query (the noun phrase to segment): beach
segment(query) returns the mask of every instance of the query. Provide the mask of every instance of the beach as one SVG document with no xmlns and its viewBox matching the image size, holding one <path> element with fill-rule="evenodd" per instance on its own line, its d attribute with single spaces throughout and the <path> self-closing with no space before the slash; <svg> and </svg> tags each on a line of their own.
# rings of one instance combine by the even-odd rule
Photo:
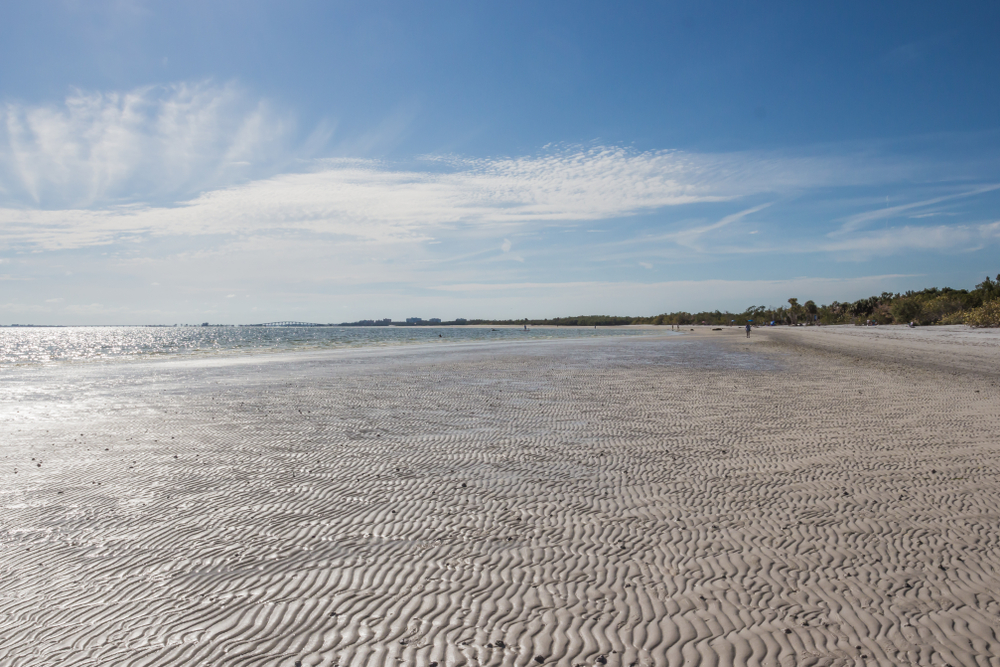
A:
<svg viewBox="0 0 1000 667">
<path fill-rule="evenodd" d="M 0 375 L 3 516 L 0 539 L 0 666 L 42 665 L 509 666 L 790 665 L 1000 665 L 1000 334 L 956 328 L 807 327 L 755 330 L 748 341 L 739 328 L 685 327 L 685 335 L 464 343 L 218 358 L 17 368 Z"/>
</svg>

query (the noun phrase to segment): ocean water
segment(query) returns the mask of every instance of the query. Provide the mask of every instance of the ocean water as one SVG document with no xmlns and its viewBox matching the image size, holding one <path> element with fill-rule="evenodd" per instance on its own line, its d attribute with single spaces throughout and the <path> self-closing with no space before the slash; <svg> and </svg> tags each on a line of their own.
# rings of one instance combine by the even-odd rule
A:
<svg viewBox="0 0 1000 667">
<path fill-rule="evenodd" d="M 24 327 L 0 328 L 0 366 L 19 365 L 42 365 L 73 362 L 92 362 L 192 356 L 247 354 L 385 346 L 444 342 L 533 340 L 544 339 L 575 339 L 599 337 L 648 335 L 650 330 L 615 328 L 536 328 L 527 330 L 473 326 L 455 327 L 120 327 Z"/>
</svg>

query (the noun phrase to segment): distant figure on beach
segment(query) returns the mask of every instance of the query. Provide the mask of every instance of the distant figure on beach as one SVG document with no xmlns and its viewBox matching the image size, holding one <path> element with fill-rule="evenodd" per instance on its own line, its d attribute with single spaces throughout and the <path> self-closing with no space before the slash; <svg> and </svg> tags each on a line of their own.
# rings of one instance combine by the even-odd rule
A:
<svg viewBox="0 0 1000 667">
<path fill-rule="evenodd" d="M 751 330 L 751 324 L 747 323 L 745 327 L 746 335 L 747 338 L 750 338 Z"/>
</svg>

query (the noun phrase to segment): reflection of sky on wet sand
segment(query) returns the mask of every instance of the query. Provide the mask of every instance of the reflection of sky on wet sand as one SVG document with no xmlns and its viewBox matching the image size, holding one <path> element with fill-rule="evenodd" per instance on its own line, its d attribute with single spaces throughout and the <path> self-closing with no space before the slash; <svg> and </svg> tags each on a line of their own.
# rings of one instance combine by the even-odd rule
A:
<svg viewBox="0 0 1000 667">
<path fill-rule="evenodd" d="M 283 328 L 261 327 L 79 327 L 40 328 L 0 328 L 0 364 L 45 364 L 55 362 L 106 361 L 120 359 L 136 359 L 178 356 L 200 356 L 387 346 L 437 342 L 493 341 L 584 338 L 649 334 L 648 330 L 600 328 L 536 328 L 525 331 L 518 328 L 464 327 L 308 327 Z"/>
<path fill-rule="evenodd" d="M 73 372 L 73 369 L 61 369 L 57 372 L 45 372 L 35 366 L 5 373 L 3 387 L 0 391 L 0 423 L 13 421 L 17 423 L 19 428 L 29 426 L 34 422 L 63 421 L 74 418 L 84 419 L 95 416 L 112 405 L 113 392 L 123 384 L 115 377 L 100 378 L 92 374 Z"/>
<path fill-rule="evenodd" d="M 216 354 L 162 354 L 142 358 L 137 355 L 117 357 L 132 363 L 61 363 L 9 364 L 2 368 L 4 384 L 0 385 L 0 428 L 28 429 L 32 424 L 52 421 L 85 423 L 109 416 L 144 393 L 153 392 L 169 395 L 176 392 L 188 395 L 205 390 L 210 383 L 238 383 L 248 376 L 284 375 L 294 368 L 296 375 L 358 373 L 367 365 L 392 364 L 404 372 L 407 364 L 435 355 L 453 359 L 464 354 L 477 354 L 481 345 L 419 346 L 385 343 L 379 346 L 324 344 L 324 339 L 319 336 L 298 348 L 257 348 L 276 352 L 294 350 L 316 353 L 255 356 L 227 354 L 224 347 Z M 547 341 L 559 345 L 562 363 L 569 367 L 615 366 L 639 362 L 664 368 L 699 368 L 707 371 L 734 369 L 768 372 L 779 369 L 774 359 L 710 341 L 675 335 L 668 338 L 644 335 L 641 341 L 629 336 L 643 347 L 655 346 L 657 354 L 630 346 L 623 336 L 604 337 L 599 329 L 596 337 L 591 330 L 539 330 L 553 335 Z M 424 330 L 403 329 L 428 341 L 439 332 L 455 331 L 479 335 L 460 338 L 454 335 L 448 342 L 481 343 L 486 335 L 503 336 L 495 340 L 497 352 L 515 345 L 520 356 L 543 358 L 552 352 L 544 337 L 537 337 L 538 345 L 516 345 L 520 331 L 510 329 L 492 332 L 488 329 Z M 77 330 L 89 335 L 93 329 L 59 329 L 72 344 L 66 346 L 67 355 L 96 337 L 73 338 Z M 338 334 L 337 328 L 311 330 Z M 384 334 L 385 329 L 367 329 L 373 334 Z M 94 355 L 82 359 L 116 359 Z M 323 351 L 337 351 L 336 356 L 323 355 Z M 551 340 L 565 335 L 566 341 Z"/>
<path fill-rule="evenodd" d="M 156 423 L 163 419 L 176 420 L 183 404 L 214 405 L 208 395 L 246 384 L 263 382 L 275 387 L 294 386 L 310 377 L 320 376 L 327 380 L 390 371 L 399 375 L 426 371 L 428 362 L 451 362 L 482 355 L 484 344 L 495 353 L 512 354 L 532 365 L 552 364 L 546 357 L 556 353 L 563 368 L 612 368 L 639 363 L 668 375 L 681 369 L 700 369 L 708 373 L 736 369 L 769 373 L 778 370 L 780 363 L 767 356 L 702 339 L 679 336 L 579 336 L 569 340 L 543 340 L 523 345 L 512 332 L 493 345 L 473 340 L 471 345 L 354 347 L 270 355 L 177 355 L 127 363 L 62 363 L 7 365 L 2 371 L 0 390 L 0 432 L 6 434 L 0 465 L 0 474 L 9 474 L 17 486 L 27 482 L 23 471 L 16 478 L 13 471 L 38 452 L 67 464 L 67 456 L 83 464 L 100 453 L 87 451 L 88 446 L 130 449 L 131 443 L 118 439 L 97 442 L 91 438 L 108 424 Z M 8 489 L 0 495 L 0 504 L 12 509 L 31 488 L 21 486 L 17 494 Z M 67 437 L 74 439 L 72 456 L 57 441 L 68 445 Z"/>
</svg>

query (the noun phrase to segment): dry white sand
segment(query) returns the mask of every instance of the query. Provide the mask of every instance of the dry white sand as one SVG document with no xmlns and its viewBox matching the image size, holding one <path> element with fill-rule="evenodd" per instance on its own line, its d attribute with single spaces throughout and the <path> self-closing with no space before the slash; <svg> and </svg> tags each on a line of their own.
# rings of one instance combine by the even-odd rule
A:
<svg viewBox="0 0 1000 667">
<path fill-rule="evenodd" d="M 943 340 L 895 341 L 831 329 L 756 332 L 749 342 L 729 328 L 679 337 L 497 344 L 285 356 L 268 360 L 118 364 L 7 371 L 0 378 L 2 517 L 0 548 L 0 666 L 37 665 L 697 665 L 1000 665 L 1000 348 Z"/>
</svg>

